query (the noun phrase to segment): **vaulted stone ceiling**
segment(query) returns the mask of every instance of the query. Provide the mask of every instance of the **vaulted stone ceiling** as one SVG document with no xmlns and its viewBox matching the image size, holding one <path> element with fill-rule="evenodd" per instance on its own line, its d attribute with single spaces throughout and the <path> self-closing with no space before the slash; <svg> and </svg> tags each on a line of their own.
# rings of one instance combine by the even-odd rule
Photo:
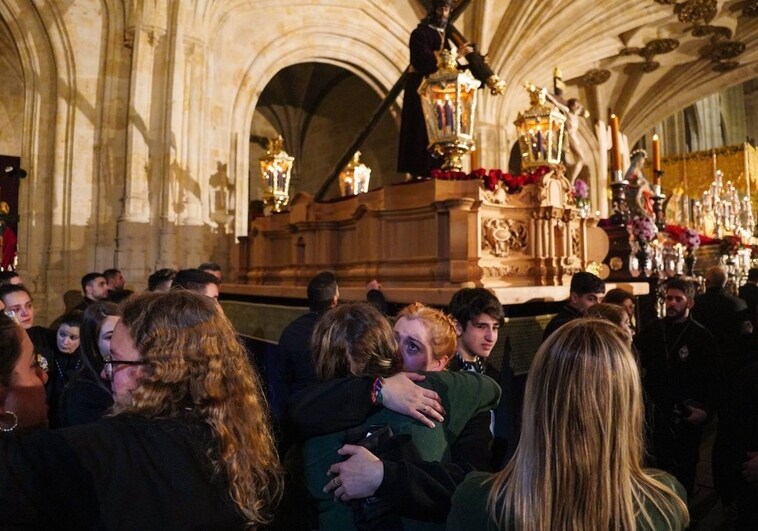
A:
<svg viewBox="0 0 758 531">
<path fill-rule="evenodd" d="M 606 119 L 609 110 L 621 116 L 623 131 L 633 140 L 667 116 L 718 90 L 756 77 L 758 68 L 758 1 L 730 0 L 562 0 L 540 1 L 474 0 L 467 6 L 458 26 L 469 39 L 483 44 L 494 70 L 509 82 L 508 92 L 499 102 L 489 102 L 509 114 L 513 112 L 511 101 L 526 101 L 519 84 L 530 79 L 549 87 L 553 67 L 560 67 L 571 92 L 577 91 L 595 118 Z"/>
</svg>

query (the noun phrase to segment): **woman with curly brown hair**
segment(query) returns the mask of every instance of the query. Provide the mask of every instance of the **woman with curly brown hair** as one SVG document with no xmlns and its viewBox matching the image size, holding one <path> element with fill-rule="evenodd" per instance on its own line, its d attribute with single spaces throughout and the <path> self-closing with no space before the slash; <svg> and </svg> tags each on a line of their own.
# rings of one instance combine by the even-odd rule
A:
<svg viewBox="0 0 758 531">
<path fill-rule="evenodd" d="M 111 340 L 111 357 L 105 360 L 102 376 L 111 382 L 114 395 L 114 415 L 96 423 L 2 441 L 0 468 L 0 521 L 45 528 L 64 526 L 79 529 L 241 529 L 266 522 L 282 490 L 281 475 L 260 386 L 231 325 L 213 299 L 183 290 L 166 293 L 147 293 L 134 296 L 125 303 Z"/>
</svg>

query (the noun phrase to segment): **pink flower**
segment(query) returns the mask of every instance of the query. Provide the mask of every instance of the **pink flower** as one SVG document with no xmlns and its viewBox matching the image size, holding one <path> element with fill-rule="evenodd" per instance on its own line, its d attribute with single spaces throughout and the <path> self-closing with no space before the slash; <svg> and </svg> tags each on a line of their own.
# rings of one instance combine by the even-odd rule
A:
<svg viewBox="0 0 758 531">
<path fill-rule="evenodd" d="M 589 195 L 589 188 L 586 182 L 581 179 L 577 179 L 574 185 L 573 190 L 575 198 L 580 199 L 587 199 Z"/>
<path fill-rule="evenodd" d="M 628 228 L 632 235 L 641 243 L 648 243 L 654 239 L 658 231 L 657 227 L 651 218 L 644 216 L 635 216 L 632 220 Z"/>
</svg>

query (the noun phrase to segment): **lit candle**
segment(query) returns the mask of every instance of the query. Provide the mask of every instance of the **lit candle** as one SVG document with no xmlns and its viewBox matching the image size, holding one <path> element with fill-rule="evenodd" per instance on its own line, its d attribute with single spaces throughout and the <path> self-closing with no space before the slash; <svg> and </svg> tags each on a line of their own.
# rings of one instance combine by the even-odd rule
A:
<svg viewBox="0 0 758 531">
<path fill-rule="evenodd" d="M 620 142 L 619 123 L 618 118 L 615 114 L 611 114 L 611 135 L 612 139 L 611 158 L 611 167 L 612 171 L 620 171 L 622 168 Z"/>
<path fill-rule="evenodd" d="M 750 153 L 749 149 L 749 143 L 746 142 L 744 145 L 744 165 L 745 181 L 745 185 L 746 195 L 750 198 L 750 172 L 749 157 Z"/>
<path fill-rule="evenodd" d="M 470 153 L 470 159 L 471 169 L 472 171 L 479 168 L 478 155 L 477 150 L 475 145 L 471 150 Z"/>
<path fill-rule="evenodd" d="M 658 135 L 654 134 L 652 138 L 652 146 L 653 166 L 653 170 L 657 172 L 661 172 L 661 162 L 660 143 Z M 658 184 L 658 178 L 656 175 L 655 179 L 655 183 Z"/>
</svg>

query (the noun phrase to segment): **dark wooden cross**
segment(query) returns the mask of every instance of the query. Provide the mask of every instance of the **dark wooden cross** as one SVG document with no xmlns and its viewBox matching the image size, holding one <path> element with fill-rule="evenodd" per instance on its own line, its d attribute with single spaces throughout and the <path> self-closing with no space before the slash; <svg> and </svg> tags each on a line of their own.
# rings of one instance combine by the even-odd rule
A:
<svg viewBox="0 0 758 531">
<path fill-rule="evenodd" d="M 346 150 L 341 158 L 335 166 L 329 176 L 319 189 L 315 196 L 316 201 L 322 200 L 326 194 L 330 186 L 338 177 L 340 173 L 347 163 L 352 159 L 354 154 L 373 131 L 389 108 L 393 104 L 404 87 L 406 78 L 409 72 L 410 65 L 404 71 L 370 119 L 366 126 Z M 471 2 L 471 0 L 461 0 L 453 10 L 450 16 L 448 28 L 451 28 L 453 23 L 463 12 Z M 431 1 L 427 0 L 421 2 L 428 11 L 431 5 Z"/>
</svg>

